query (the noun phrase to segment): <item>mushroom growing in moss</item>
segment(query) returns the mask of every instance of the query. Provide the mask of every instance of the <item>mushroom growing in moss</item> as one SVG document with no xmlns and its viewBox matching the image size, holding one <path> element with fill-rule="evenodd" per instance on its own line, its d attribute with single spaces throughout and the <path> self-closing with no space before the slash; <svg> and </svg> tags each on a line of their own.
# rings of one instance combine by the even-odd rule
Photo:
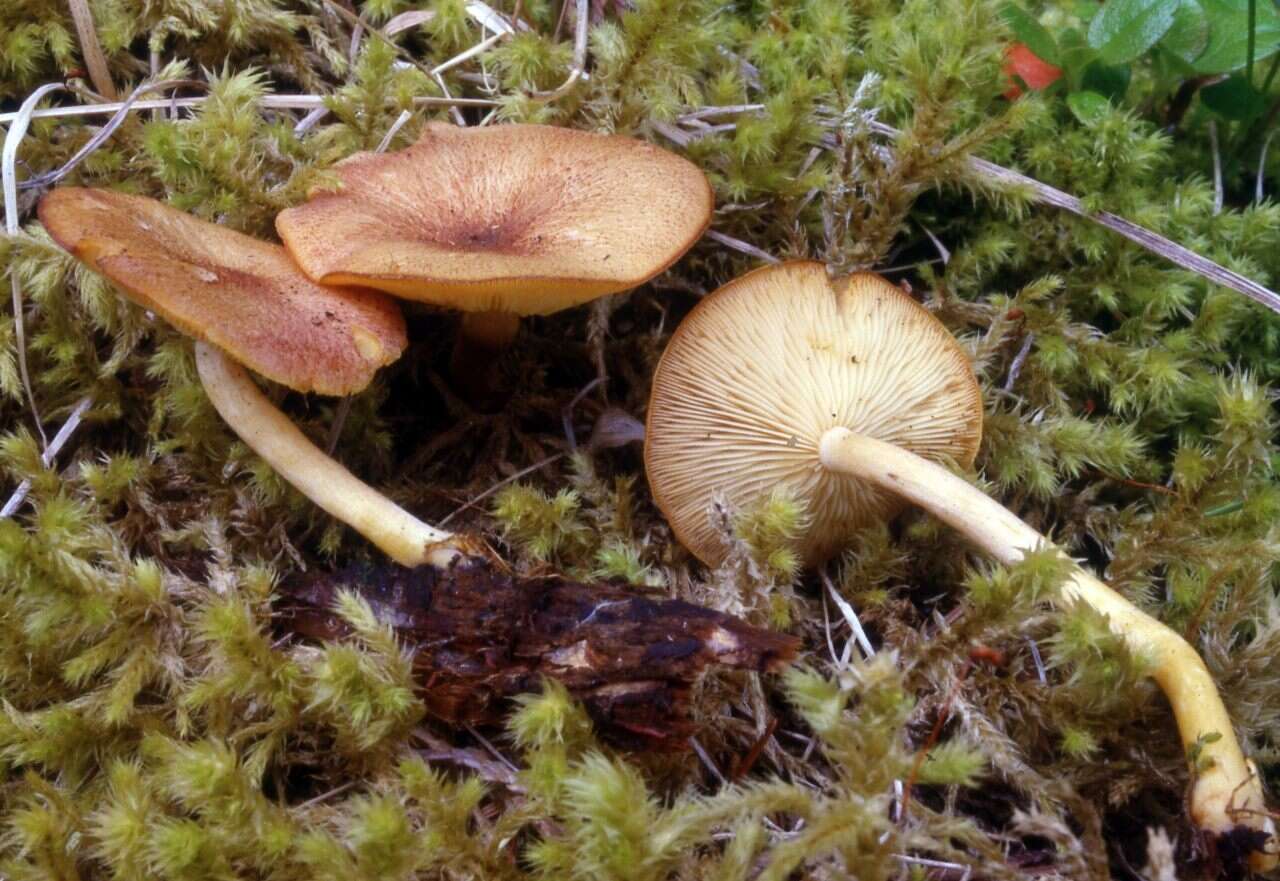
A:
<svg viewBox="0 0 1280 881">
<path fill-rule="evenodd" d="M 821 263 L 796 262 L 750 272 L 704 299 L 678 327 L 656 370 L 648 413 L 645 460 L 653 495 L 679 539 L 703 561 L 715 565 L 727 551 L 711 517 L 715 498 L 741 509 L 776 487 L 786 488 L 805 504 L 810 523 L 799 550 L 810 565 L 831 557 L 853 530 L 914 503 L 955 528 L 1002 563 L 1014 563 L 1048 539 L 938 462 L 971 466 L 980 440 L 982 413 L 979 390 L 965 354 L 938 320 L 896 287 L 871 273 L 832 280 Z M 1184 747 L 1199 754 L 1189 806 L 1196 825 L 1217 835 L 1251 835 L 1267 844 L 1251 856 L 1256 868 L 1274 865 L 1274 825 L 1268 817 L 1256 768 L 1245 758 L 1211 674 L 1191 644 L 1074 564 L 1061 599 L 1086 603 L 1104 614 L 1134 650 L 1151 659 L 1152 675 L 1172 705 Z"/>
<path fill-rule="evenodd" d="M 286 579 L 280 586 L 276 617 L 285 631 L 304 638 L 338 638 L 348 632 L 332 611 L 340 591 L 355 591 L 408 648 L 430 712 L 452 722 L 500 721 L 509 712 L 510 700 L 548 676 L 560 680 L 582 701 L 602 734 L 621 744 L 670 748 L 687 744 L 696 726 L 694 687 L 711 665 L 770 672 L 792 660 L 799 640 L 750 626 L 728 615 L 673 599 L 652 599 L 608 583 L 582 583 L 556 575 L 516 576 L 494 562 L 481 543 L 428 525 L 368 486 L 318 449 L 271 403 L 237 359 L 290 387 L 349 395 L 367 384 L 377 367 L 396 358 L 405 346 L 405 327 L 395 302 L 377 292 L 321 286 L 303 277 L 280 248 L 210 225 L 149 199 L 101 191 L 65 188 L 44 197 L 39 213 L 54 239 L 137 301 L 153 309 L 195 338 L 196 363 L 205 391 L 229 427 L 279 474 L 311 500 L 370 540 L 401 566 L 356 566 L 344 573 Z"/>
<path fill-rule="evenodd" d="M 281 247 L 211 224 L 149 198 L 105 190 L 65 187 L 48 192 L 38 204 L 38 217 L 55 241 L 85 264 L 113 281 L 131 300 L 163 317 L 184 334 L 217 346 L 267 378 L 299 391 L 346 396 L 366 387 L 378 369 L 397 360 L 407 344 L 405 324 L 396 301 L 376 291 L 317 285 L 302 275 Z"/>
<path fill-rule="evenodd" d="M 295 425 L 266 399 L 237 361 L 272 380 L 299 391 L 345 396 L 365 388 L 379 368 L 394 361 L 407 345 L 405 325 L 395 300 L 377 291 L 315 284 L 299 271 L 282 248 L 200 220 L 152 199 L 103 190 L 61 188 L 48 193 L 39 203 L 38 216 L 55 241 L 89 266 L 107 277 L 131 299 L 162 316 L 196 341 L 197 367 L 207 393 L 229 426 L 283 477 L 327 512 L 354 527 L 401 564 L 446 563 L 459 552 L 451 534 L 428 526 L 381 495 L 313 446 Z"/>
<path fill-rule="evenodd" d="M 549 126 L 516 124 L 467 128 L 431 122 L 413 146 L 395 153 L 353 155 L 333 167 L 342 189 L 314 193 L 306 204 L 280 212 L 275 225 L 286 247 L 311 279 L 328 284 L 354 284 L 465 312 L 452 366 L 455 379 L 467 380 L 466 370 L 484 367 L 515 338 L 521 316 L 545 315 L 640 285 L 669 267 L 699 238 L 711 220 L 713 194 L 704 173 L 692 162 L 640 140 Z"/>
</svg>

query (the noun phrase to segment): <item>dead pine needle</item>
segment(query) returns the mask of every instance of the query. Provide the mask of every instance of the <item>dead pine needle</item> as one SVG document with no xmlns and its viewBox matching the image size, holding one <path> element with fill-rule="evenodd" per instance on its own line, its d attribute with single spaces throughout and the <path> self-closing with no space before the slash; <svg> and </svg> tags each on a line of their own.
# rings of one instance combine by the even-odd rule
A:
<svg viewBox="0 0 1280 881">
<path fill-rule="evenodd" d="M 909 808 L 913 787 L 929 754 L 940 738 L 943 729 L 951 714 L 951 708 L 958 693 L 975 663 L 975 659 L 971 655 L 965 661 L 938 713 L 937 717 L 928 737 L 918 752 L 903 787 L 899 813 L 899 822 L 904 822 L 909 815 Z"/>
<path fill-rule="evenodd" d="M 41 460 L 44 467 L 50 467 L 58 454 L 80 425 L 84 414 L 92 404 L 92 399 L 86 396 L 78 402 L 65 422 L 42 453 Z M 24 479 L 19 485 L 0 511 L 0 520 L 13 515 L 29 493 L 32 483 L 30 479 Z"/>
<path fill-rule="evenodd" d="M 1178 266 L 1202 276 L 1212 282 L 1237 291 L 1280 314 L 1280 294 L 1182 246 L 1148 229 L 1109 212 L 1089 213 L 1080 199 L 1020 173 L 976 157 L 969 157 L 966 162 L 972 174 L 994 183 L 1028 190 L 1037 201 L 1060 208 L 1109 229 Z M 878 134 L 895 137 L 901 134 L 899 130 L 874 120 L 868 126 Z"/>
<path fill-rule="evenodd" d="M 6 234 L 11 237 L 16 236 L 20 228 L 19 210 L 17 200 L 17 177 L 16 166 L 18 150 L 26 134 L 37 106 L 48 94 L 65 89 L 61 84 L 51 83 L 36 89 L 23 103 L 12 119 L 10 128 L 5 138 L 0 163 L 0 173 L 3 183 L 3 194 Z M 30 379 L 26 354 L 23 295 L 16 274 L 10 272 L 12 304 L 18 365 L 21 381 L 26 394 L 34 423 L 44 448 L 48 448 L 48 440 L 45 435 Z"/>
<path fill-rule="evenodd" d="M 84 62 L 96 91 L 109 100 L 115 100 L 117 96 L 100 43 L 90 7 L 87 0 L 67 0 L 77 33 Z"/>
</svg>

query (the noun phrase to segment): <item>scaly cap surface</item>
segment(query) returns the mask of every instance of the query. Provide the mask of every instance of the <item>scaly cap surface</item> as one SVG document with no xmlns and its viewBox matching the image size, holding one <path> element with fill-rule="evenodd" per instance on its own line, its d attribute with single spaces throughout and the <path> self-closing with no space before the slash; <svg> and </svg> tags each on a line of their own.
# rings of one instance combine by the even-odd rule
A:
<svg viewBox="0 0 1280 881">
<path fill-rule="evenodd" d="M 67 187 L 53 190 L 40 200 L 38 216 L 55 241 L 93 269 L 107 277 L 132 300 L 163 317 L 183 333 L 214 344 L 261 375 L 295 389 L 333 395 L 348 395 L 367 386 L 377 369 L 397 359 L 407 344 L 405 322 L 395 301 L 380 292 L 315 284 L 299 271 L 283 248 L 199 219 L 149 198 L 102 190 Z"/>
<path fill-rule="evenodd" d="M 905 503 L 847 477 L 829 472 L 819 463 L 818 446 L 825 431 L 839 425 L 934 460 L 949 459 L 967 467 L 973 462 L 981 436 L 982 404 L 968 358 L 943 325 L 902 291 L 875 274 L 859 274 L 832 281 L 821 263 L 794 262 L 748 272 L 705 298 L 681 323 L 663 354 L 654 377 L 647 418 L 645 462 L 652 493 L 680 541 L 703 561 L 715 565 L 727 551 L 711 513 L 713 501 L 720 498 L 739 511 L 776 488 L 787 490 L 806 506 L 810 522 L 798 549 L 808 565 L 822 562 L 843 547 L 853 529 L 895 515 Z"/>
<path fill-rule="evenodd" d="M 643 141 L 549 126 L 516 124 L 466 128 L 432 122 L 415 145 L 394 153 L 353 155 L 333 168 L 343 183 L 341 191 L 315 193 L 307 203 L 280 213 L 276 227 L 288 250 L 311 278 L 325 283 L 358 284 L 457 310 L 546 314 L 639 285 L 671 265 L 699 238 L 710 222 L 714 196 L 703 172 L 689 161 Z"/>
</svg>

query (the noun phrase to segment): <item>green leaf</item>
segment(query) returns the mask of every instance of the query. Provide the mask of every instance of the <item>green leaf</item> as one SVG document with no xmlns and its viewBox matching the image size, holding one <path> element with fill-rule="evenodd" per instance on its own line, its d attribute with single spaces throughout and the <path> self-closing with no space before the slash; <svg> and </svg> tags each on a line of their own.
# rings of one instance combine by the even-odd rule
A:
<svg viewBox="0 0 1280 881">
<path fill-rule="evenodd" d="M 1087 127 L 1091 127 L 1104 118 L 1111 111 L 1111 103 L 1105 96 L 1093 91 L 1082 91 L 1070 94 L 1067 98 L 1067 105 L 1075 117 Z"/>
<path fill-rule="evenodd" d="M 1173 24 L 1165 35 L 1159 42 L 1160 47 L 1187 63 L 1192 64 L 1208 47 L 1211 30 L 1210 23 L 1202 7 L 1194 0 L 1183 0 L 1176 10 Z"/>
<path fill-rule="evenodd" d="M 1194 62 L 1194 67 L 1197 72 L 1206 74 L 1232 72 L 1243 68 L 1247 62 L 1248 43 L 1248 0 L 1199 0 L 1211 28 L 1208 46 Z M 1254 56 L 1255 62 L 1268 57 L 1280 49 L 1280 14 L 1271 0 L 1261 0 L 1257 3 L 1255 36 L 1256 44 Z"/>
<path fill-rule="evenodd" d="M 1110 66 L 1094 60 L 1085 69 L 1081 77 L 1080 89 L 1099 93 L 1107 98 L 1119 100 L 1125 96 L 1131 79 L 1131 72 L 1128 66 Z"/>
<path fill-rule="evenodd" d="M 1066 28 L 1057 35 L 1058 39 L 1059 55 L 1061 59 L 1059 66 L 1074 80 L 1086 66 L 1094 60 L 1096 53 L 1088 45 L 1085 36 L 1077 28 Z"/>
<path fill-rule="evenodd" d="M 1204 105 L 1224 119 L 1248 122 L 1262 115 L 1267 109 L 1267 99 L 1251 85 L 1243 75 L 1237 74 L 1221 82 L 1205 88 L 1201 90 L 1201 100 Z"/>
<path fill-rule="evenodd" d="M 1036 19 L 1020 6 L 1013 3 L 1006 3 L 1001 10 L 1001 16 L 1017 39 L 1025 45 L 1039 58 L 1051 64 L 1060 65 L 1058 46 L 1052 35 Z"/>
<path fill-rule="evenodd" d="M 1109 64 L 1118 64 L 1134 60 L 1156 44 L 1172 26 L 1181 0 L 1110 0 L 1091 21 L 1088 33 L 1089 45 L 1097 50 L 1102 61 Z"/>
</svg>

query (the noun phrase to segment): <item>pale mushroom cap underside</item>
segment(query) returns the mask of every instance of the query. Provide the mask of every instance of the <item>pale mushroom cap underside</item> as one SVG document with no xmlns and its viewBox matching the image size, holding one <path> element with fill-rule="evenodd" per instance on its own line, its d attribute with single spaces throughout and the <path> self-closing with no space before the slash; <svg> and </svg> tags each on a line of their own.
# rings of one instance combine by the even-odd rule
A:
<svg viewBox="0 0 1280 881">
<path fill-rule="evenodd" d="M 967 356 L 944 326 L 910 297 L 878 276 L 863 273 L 832 281 L 820 263 L 796 262 L 757 270 L 727 284 L 701 302 L 676 330 L 656 369 L 647 420 L 645 462 L 652 493 L 680 541 L 703 561 L 716 565 L 728 551 L 712 510 L 718 500 L 739 512 L 776 489 L 787 492 L 804 504 L 809 524 L 798 548 L 807 564 L 817 564 L 843 549 L 853 531 L 901 511 L 903 503 L 850 477 L 829 472 L 819 461 L 819 442 L 825 432 L 837 426 L 907 449 L 928 459 L 972 465 L 980 440 L 982 413 L 980 391 Z"/>
<path fill-rule="evenodd" d="M 53 239 L 84 263 L 106 277 L 135 302 L 161 316 L 186 335 L 212 343 L 261 375 L 300 391 L 346 396 L 365 387 L 379 368 L 396 360 L 407 344 L 405 323 L 396 300 L 376 291 L 318 285 L 299 271 L 283 248 L 204 221 L 149 198 L 96 189 L 61 188 L 48 193 L 39 204 L 39 217 Z"/>
<path fill-rule="evenodd" d="M 311 278 L 328 283 L 361 284 L 413 299 L 464 310 L 546 314 L 641 284 L 670 266 L 697 240 L 709 224 L 714 198 L 702 170 L 683 158 L 640 140 L 547 126 L 510 124 L 468 129 L 433 122 L 413 146 L 391 154 L 355 154 L 333 168 L 343 183 L 340 191 L 315 193 L 307 203 L 280 213 L 276 228 L 293 257 Z"/>
</svg>

